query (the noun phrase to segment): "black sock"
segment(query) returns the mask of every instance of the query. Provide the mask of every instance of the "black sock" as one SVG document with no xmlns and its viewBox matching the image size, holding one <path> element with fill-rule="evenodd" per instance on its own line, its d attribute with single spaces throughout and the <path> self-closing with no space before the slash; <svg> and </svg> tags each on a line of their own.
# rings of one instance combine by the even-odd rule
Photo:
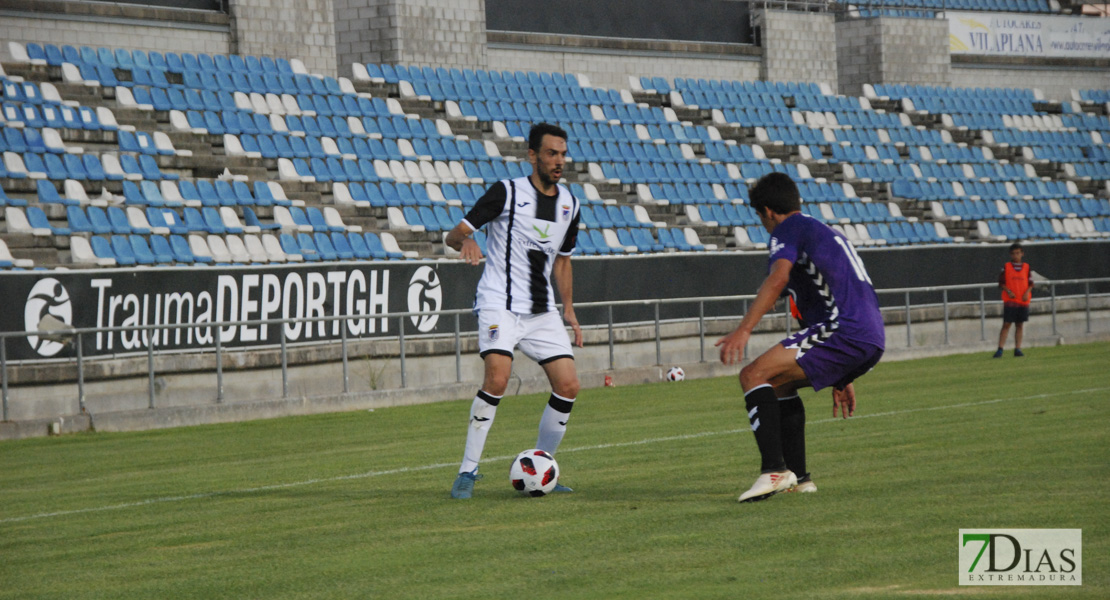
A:
<svg viewBox="0 0 1110 600">
<path fill-rule="evenodd" d="M 779 401 L 783 455 L 788 468 L 792 470 L 800 479 L 806 475 L 805 425 L 806 419 L 804 405 L 797 395 Z"/>
<path fill-rule="evenodd" d="M 779 402 L 772 387 L 768 385 L 761 385 L 749 391 L 744 395 L 750 423 L 762 458 L 761 473 L 782 471 L 786 468 L 783 456 L 783 447 L 781 434 L 780 411 Z"/>
</svg>

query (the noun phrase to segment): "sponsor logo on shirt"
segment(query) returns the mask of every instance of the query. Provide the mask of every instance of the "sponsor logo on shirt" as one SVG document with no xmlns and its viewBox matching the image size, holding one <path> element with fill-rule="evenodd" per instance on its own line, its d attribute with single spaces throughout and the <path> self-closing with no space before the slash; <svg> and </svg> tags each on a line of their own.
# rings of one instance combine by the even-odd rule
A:
<svg viewBox="0 0 1110 600">
<path fill-rule="evenodd" d="M 784 248 L 784 244 L 780 243 L 774 236 L 770 240 L 769 251 L 770 255 L 774 255 L 780 251 Z"/>
</svg>

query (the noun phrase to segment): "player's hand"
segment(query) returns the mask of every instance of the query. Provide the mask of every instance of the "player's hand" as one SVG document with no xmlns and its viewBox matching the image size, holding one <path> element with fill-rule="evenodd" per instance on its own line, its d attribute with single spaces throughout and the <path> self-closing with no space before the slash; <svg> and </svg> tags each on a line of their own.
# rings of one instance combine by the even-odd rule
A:
<svg viewBox="0 0 1110 600">
<path fill-rule="evenodd" d="M 483 255 L 477 242 L 471 238 L 468 237 L 463 240 L 461 249 L 460 250 L 460 258 L 467 263 L 474 266 L 478 265 L 483 257 Z"/>
<path fill-rule="evenodd" d="M 744 349 L 749 340 L 751 333 L 740 329 L 738 329 L 721 338 L 715 343 L 715 347 L 720 347 L 720 359 L 722 363 L 728 365 L 737 364 L 742 361 L 743 357 Z"/>
<path fill-rule="evenodd" d="M 1016 298 L 1016 296 L 1011 290 L 1007 289 L 1006 288 L 1006 293 L 1012 298 Z"/>
<path fill-rule="evenodd" d="M 842 416 L 845 419 L 854 415 L 856 401 L 853 384 L 849 384 L 842 390 L 837 390 L 834 388 L 832 393 L 833 399 L 833 418 L 837 418 L 838 407 L 840 408 Z"/>
<path fill-rule="evenodd" d="M 572 327 L 574 334 L 574 346 L 583 347 L 584 342 L 582 330 L 572 307 L 567 307 L 564 311 L 564 321 Z"/>
</svg>

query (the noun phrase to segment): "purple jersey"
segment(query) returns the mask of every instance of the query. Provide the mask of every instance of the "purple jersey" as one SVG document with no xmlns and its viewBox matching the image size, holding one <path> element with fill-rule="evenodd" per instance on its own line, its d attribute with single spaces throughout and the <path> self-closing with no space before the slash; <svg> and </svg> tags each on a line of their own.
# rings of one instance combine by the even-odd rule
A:
<svg viewBox="0 0 1110 600">
<path fill-rule="evenodd" d="M 857 342 L 875 346 L 880 349 L 885 348 L 885 332 L 876 294 L 862 261 L 849 242 L 844 236 L 804 213 L 796 213 L 785 220 L 774 229 L 770 242 L 769 266 L 779 259 L 785 259 L 793 263 L 789 278 L 788 291 L 794 298 L 802 318 L 808 326 L 827 324 L 827 328 Z"/>
</svg>

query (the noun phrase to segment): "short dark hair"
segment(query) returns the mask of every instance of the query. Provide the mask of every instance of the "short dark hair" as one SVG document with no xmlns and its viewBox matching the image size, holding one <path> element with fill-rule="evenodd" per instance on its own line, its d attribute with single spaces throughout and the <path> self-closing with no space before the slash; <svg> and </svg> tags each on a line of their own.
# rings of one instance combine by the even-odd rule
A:
<svg viewBox="0 0 1110 600">
<path fill-rule="evenodd" d="M 562 127 L 548 123 L 543 122 L 533 125 L 529 132 L 528 141 L 528 149 L 537 152 L 541 149 L 542 141 L 544 135 L 551 135 L 562 138 L 565 142 L 568 138 L 568 134 Z"/>
<path fill-rule="evenodd" d="M 1020 242 L 1015 242 L 1010 245 L 1009 250 L 1010 251 L 1016 250 L 1020 250 L 1024 251 L 1023 246 Z"/>
<path fill-rule="evenodd" d="M 789 175 L 779 172 L 772 172 L 759 179 L 749 190 L 750 206 L 758 214 L 765 207 L 778 214 L 785 215 L 801 209 L 801 199 L 797 186 Z"/>
</svg>

